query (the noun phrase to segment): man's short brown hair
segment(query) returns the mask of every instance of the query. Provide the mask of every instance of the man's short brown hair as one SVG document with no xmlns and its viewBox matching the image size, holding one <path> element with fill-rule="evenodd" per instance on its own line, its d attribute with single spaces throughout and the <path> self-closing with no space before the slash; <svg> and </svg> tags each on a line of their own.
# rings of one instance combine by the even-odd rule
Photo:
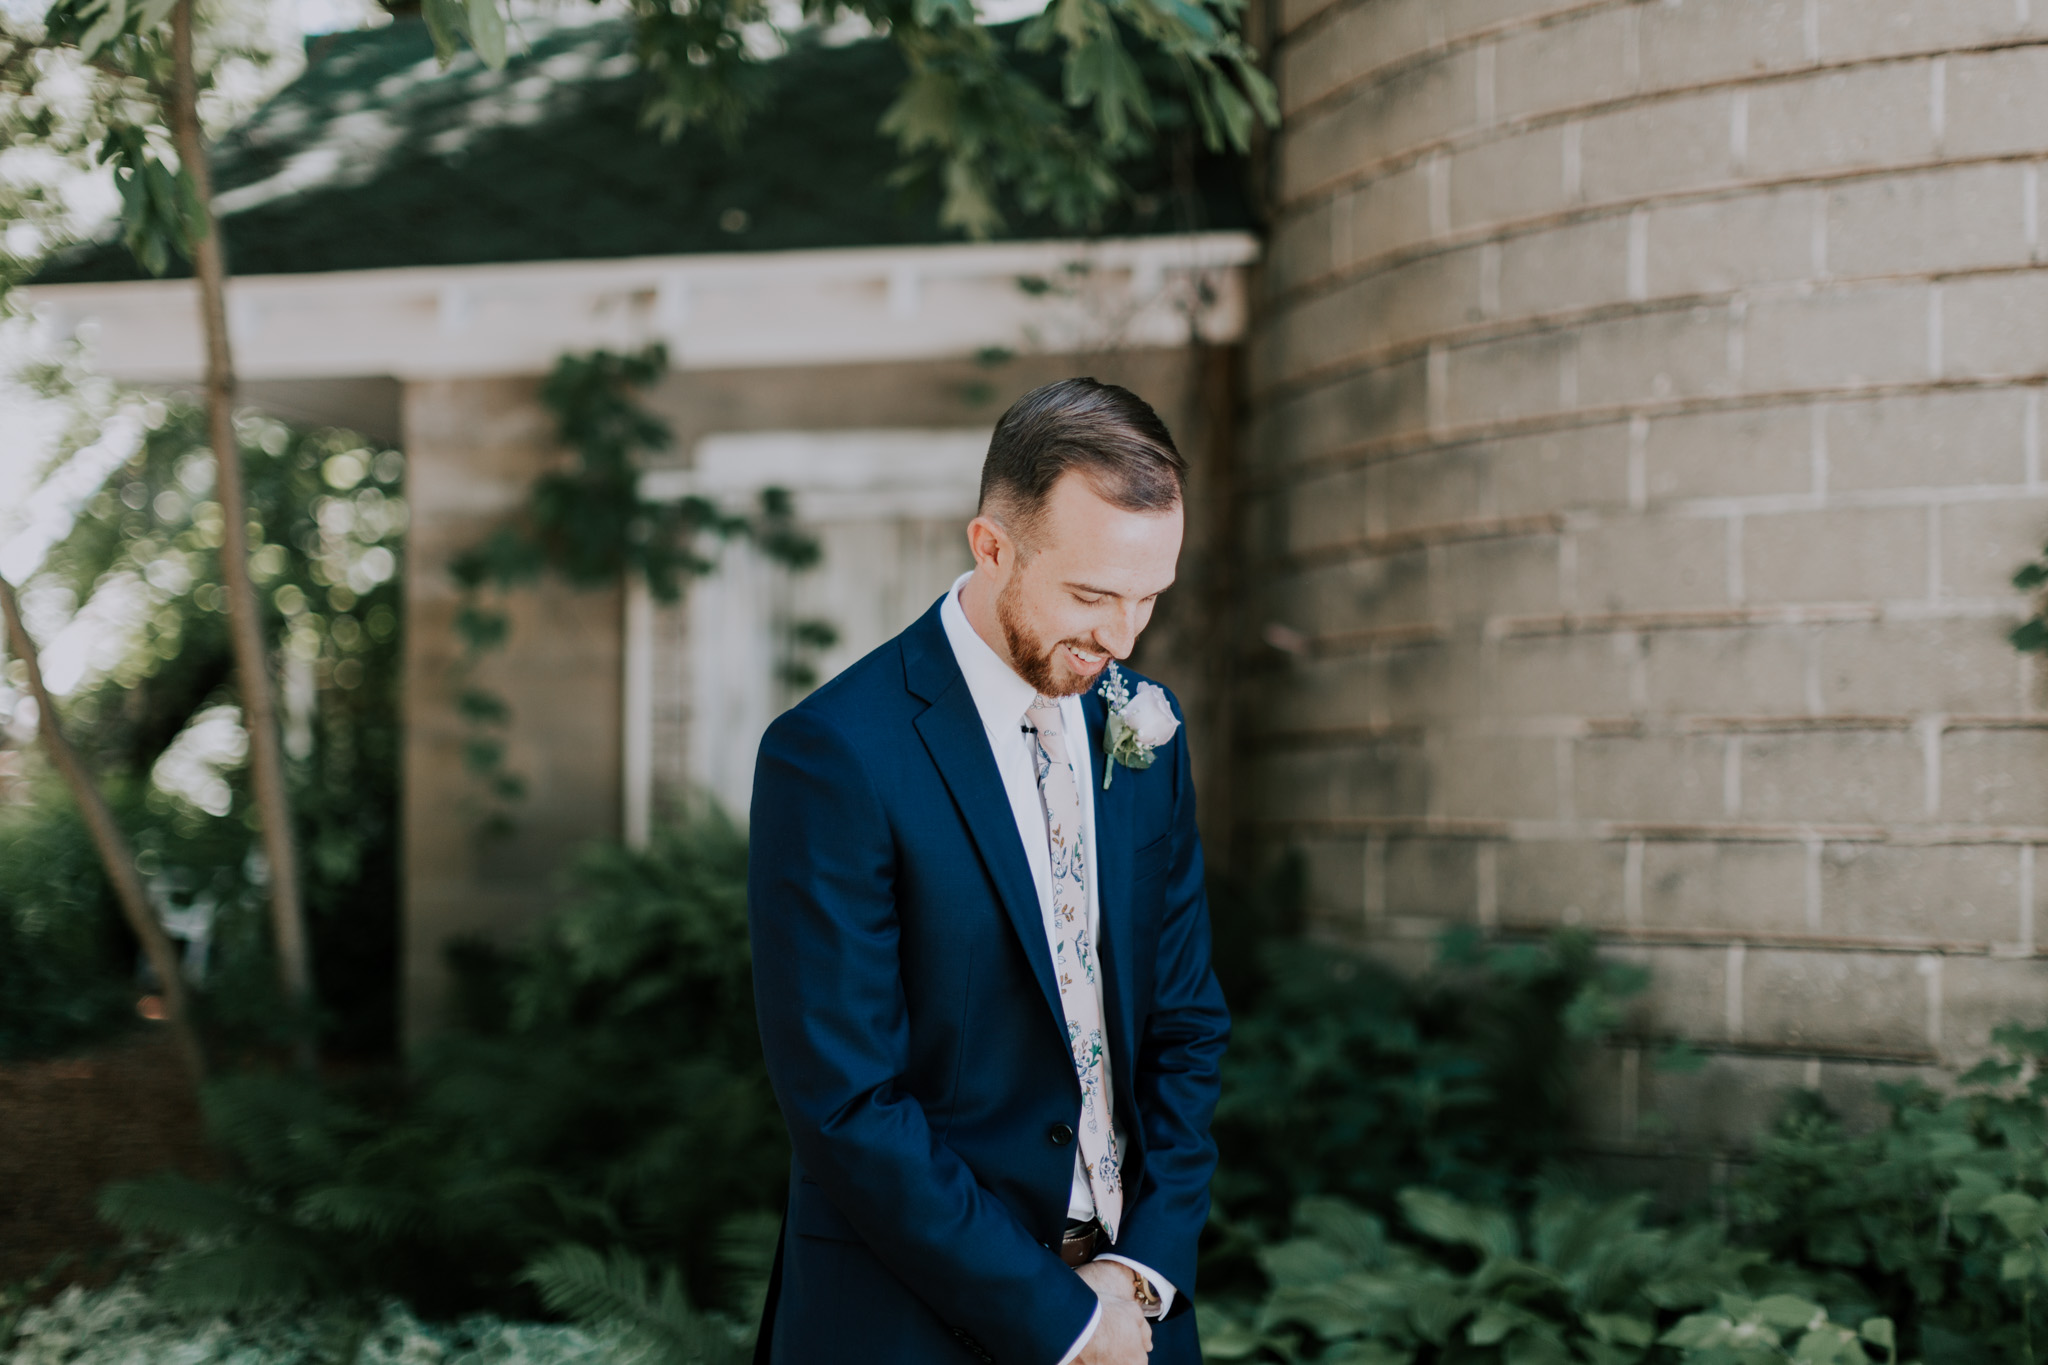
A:
<svg viewBox="0 0 2048 1365">
<path fill-rule="evenodd" d="M 1165 512 L 1180 502 L 1187 468 L 1168 430 L 1152 407 L 1127 389 L 1080 376 L 1047 384 L 1024 395 L 1005 412 L 996 426 L 982 472 L 978 510 L 1001 521 L 1020 541 L 1031 538 L 1055 483 L 1069 470 L 1079 470 L 1101 497 L 1123 510 Z"/>
</svg>

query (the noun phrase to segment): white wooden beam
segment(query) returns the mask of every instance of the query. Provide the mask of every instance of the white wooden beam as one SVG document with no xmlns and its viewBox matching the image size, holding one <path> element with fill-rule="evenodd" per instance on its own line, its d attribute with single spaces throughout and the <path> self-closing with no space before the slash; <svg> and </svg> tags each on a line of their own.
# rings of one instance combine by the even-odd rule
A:
<svg viewBox="0 0 2048 1365">
<path fill-rule="evenodd" d="M 990 346 L 1055 352 L 1185 344 L 1196 332 L 1213 343 L 1238 340 L 1246 321 L 1244 269 L 1258 254 L 1257 239 L 1243 232 L 1126 239 L 873 248 L 397 269 L 238 277 L 229 286 L 238 373 L 253 380 L 388 375 L 402 380 L 546 372 L 564 351 L 668 342 L 673 364 L 690 370 L 959 357 Z M 35 286 L 23 291 L 29 304 L 57 333 L 84 338 L 99 372 L 135 382 L 193 382 L 199 377 L 202 353 L 191 281 L 143 281 Z M 1034 277 L 1056 282 L 1050 290 L 1028 291 L 1019 281 Z"/>
</svg>

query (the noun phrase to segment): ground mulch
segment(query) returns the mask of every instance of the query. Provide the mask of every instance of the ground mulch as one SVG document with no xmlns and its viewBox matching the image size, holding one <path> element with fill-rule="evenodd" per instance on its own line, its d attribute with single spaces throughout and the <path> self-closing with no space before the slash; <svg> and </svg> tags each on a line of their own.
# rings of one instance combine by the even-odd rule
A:
<svg viewBox="0 0 2048 1365">
<path fill-rule="evenodd" d="M 105 1185 L 173 1168 L 203 1177 L 213 1171 L 190 1082 L 167 1033 L 158 1026 L 145 1026 L 106 1044 L 66 1057 L 0 1064 L 0 1287 L 41 1273 L 61 1256 L 72 1256 L 64 1277 L 97 1280 L 105 1274 L 122 1238 L 96 1216 L 96 1200 Z"/>
</svg>

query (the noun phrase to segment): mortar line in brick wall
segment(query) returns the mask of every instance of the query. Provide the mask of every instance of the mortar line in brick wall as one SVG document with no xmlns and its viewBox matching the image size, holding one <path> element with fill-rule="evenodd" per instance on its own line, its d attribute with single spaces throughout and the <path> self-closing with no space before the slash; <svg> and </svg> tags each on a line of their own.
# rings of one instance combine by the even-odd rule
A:
<svg viewBox="0 0 2048 1365">
<path fill-rule="evenodd" d="M 1669 1031 L 1630 1030 L 1618 1032 L 1598 1041 L 1595 1046 L 1608 1050 L 1635 1049 L 1644 1050 L 1681 1045 L 1709 1055 L 1757 1057 L 1778 1060 L 1803 1060 L 1919 1067 L 1938 1063 L 1938 1054 L 1927 1050 L 1862 1046 L 1853 1044 L 1821 1045 L 1809 1042 L 1738 1041 L 1725 1038 L 1695 1037 Z M 1526 936 L 1524 930 L 1512 936 Z"/>
<path fill-rule="evenodd" d="M 1270 572 L 1297 573 L 1397 555 L 1431 546 L 1587 532 L 1609 526 L 1639 524 L 1646 516 L 1678 521 L 1731 521 L 1727 596 L 1741 599 L 1739 523 L 1745 518 L 1831 510 L 1904 508 L 1925 509 L 1933 519 L 1941 508 L 2040 497 L 2040 489 L 2019 484 L 1947 485 L 1865 490 L 1820 497 L 1809 493 L 1760 495 L 1745 498 L 1685 499 L 1650 503 L 1643 507 L 1599 507 L 1513 517 L 1484 517 L 1419 525 L 1388 533 L 1312 545 L 1263 560 L 1258 567 Z M 1927 595 L 1903 600 L 1930 607 L 1948 600 L 1938 580 L 1939 566 L 1930 564 L 1929 575 L 1936 578 Z M 1928 558 L 1940 553 L 1939 527 L 1929 527 Z M 2020 594 L 1997 600 L 2000 614 L 2027 599 Z"/>
<path fill-rule="evenodd" d="M 1364 745 L 1390 741 L 1412 741 L 1422 737 L 1425 727 L 1418 723 L 1391 723 L 1382 725 L 1347 726 L 1324 729 L 1278 729 L 1255 732 L 1247 737 L 1260 748 L 1292 750 Z"/>
<path fill-rule="evenodd" d="M 1738 933 L 1680 928 L 1628 927 L 1609 924 L 1571 926 L 1586 930 L 1601 946 L 1685 947 L 1707 949 L 1765 949 L 1790 952 L 1855 953 L 1893 956 L 1999 958 L 2007 960 L 2024 960 L 2023 956 L 1986 941 L 1880 937 L 1744 931 Z M 1545 937 L 1560 927 L 1555 920 L 1505 919 L 1491 927 L 1503 938 Z"/>
<path fill-rule="evenodd" d="M 1654 736 L 1795 734 L 1849 731 L 1909 732 L 1918 722 L 1910 715 L 1837 713 L 1833 714 L 1715 715 L 1693 715 L 1578 718 L 1587 737 L 1610 738 L 1638 738 Z"/>
<path fill-rule="evenodd" d="M 1268 310 L 1320 297 L 1358 279 L 1475 246 L 1497 246 L 1522 237 L 1626 216 L 1636 211 L 1689 206 L 1801 188 L 1819 188 L 1992 165 L 2017 164 L 2027 168 L 2048 156 L 2048 146 L 2027 151 L 1990 153 L 1726 180 L 1569 207 L 1518 219 L 1506 219 L 1459 228 L 1362 257 L 1269 293 L 1260 302 Z M 1308 213 L 1341 195 L 1356 193 L 1384 177 L 1374 173 L 1336 188 L 1313 203 L 1302 202 L 1278 211 L 1275 232 L 1287 217 Z M 1814 270 L 1816 279 L 1826 275 L 1825 269 Z"/>
<path fill-rule="evenodd" d="M 1857 276 L 1833 276 L 1825 280 L 1791 280 L 1727 290 L 1669 295 L 1647 300 L 1619 299 L 1556 312 L 1471 322 L 1361 350 L 1297 371 L 1255 393 L 1255 401 L 1271 403 L 1292 396 L 1294 391 L 1362 371 L 1390 368 L 1419 357 L 1457 351 L 1555 333 L 1576 334 L 1599 323 L 1720 308 L 1740 316 L 1753 302 L 1843 296 L 1902 287 L 1926 287 L 1929 292 L 1929 349 L 1937 349 L 1939 290 L 1949 282 L 2041 274 L 2043 266 L 2029 262 L 1911 272 L 1891 272 Z M 1938 357 L 1930 354 L 1926 382 L 1947 382 Z M 1270 318 L 1261 328 L 1259 341 L 1268 345 L 1276 329 Z M 1560 410 L 1574 410 L 1576 402 L 1564 397 L 1559 404 Z M 1739 372 L 1740 365 L 1731 364 L 1730 373 Z"/>
<path fill-rule="evenodd" d="M 1806 625 L 1874 622 L 1883 617 L 1877 604 L 1859 602 L 1603 613 L 1561 614 L 1489 618 L 1486 633 L 1501 638 L 1561 635 L 1781 625 Z"/>
<path fill-rule="evenodd" d="M 1617 634 L 1769 626 L 1806 626 L 1928 620 L 2018 620 L 2025 614 L 2026 600 L 2017 597 L 1993 602 L 1954 602 L 1932 607 L 1924 603 L 1859 603 L 1700 609 L 1647 612 L 1490 618 L 1481 629 L 1481 646 L 1504 639 L 1589 634 Z M 1414 623 L 1312 635 L 1289 629 L 1290 653 L 1317 659 L 1344 658 L 1384 651 L 1439 645 L 1450 639 L 1450 630 L 1434 622 Z M 2048 715 L 2021 715 L 2004 718 L 1951 717 L 1950 728 L 1994 728 L 2027 729 L 2048 726 Z M 1266 658 L 1264 651 L 1255 651 L 1249 659 Z"/>
<path fill-rule="evenodd" d="M 1357 560 L 1395 554 L 1436 545 L 1540 535 L 1556 534 L 1564 530 L 1564 518 L 1557 513 L 1510 517 L 1481 518 L 1406 528 L 1400 531 L 1331 543 L 1283 556 L 1273 563 L 1288 569 L 1323 567 Z"/>
<path fill-rule="evenodd" d="M 1405 457 L 1516 437 L 1548 434 L 1611 425 L 1639 416 L 1649 418 L 1746 411 L 1824 401 L 1855 400 L 2038 387 L 2048 384 L 2048 371 L 2013 375 L 1950 377 L 1935 381 L 1873 382 L 1824 388 L 1759 390 L 1743 393 L 1643 399 L 1523 417 L 1477 422 L 1436 431 L 1415 429 L 1338 446 L 1319 454 L 1292 460 L 1273 470 L 1244 479 L 1244 491 L 1252 495 L 1271 492 L 1303 479 Z M 1260 401 L 1270 408 L 1276 400 L 1268 397 Z"/>
<path fill-rule="evenodd" d="M 1995 955 L 1995 945 L 1987 941 L 1951 941 L 1931 939 L 1893 939 L 1853 936 L 1745 931 L 1736 934 L 1678 928 L 1627 928 L 1604 925 L 1590 927 L 1595 938 L 1604 943 L 1613 943 L 1710 948 L 1762 948 L 1785 951 L 1840 952 L 1922 956 L 1989 957 Z M 1550 926 L 1541 921 L 1502 922 L 1502 932 L 1542 932 Z"/>
<path fill-rule="evenodd" d="M 1675 947 L 1727 950 L 1766 949 L 1785 952 L 1850 953 L 1931 958 L 1964 957 L 2022 961 L 2040 958 L 2040 953 L 1994 942 L 1763 932 L 1718 933 L 1711 930 L 1578 924 L 1571 927 L 1585 929 L 1600 946 Z M 1544 937 L 1560 927 L 1555 920 L 1507 919 L 1483 926 L 1503 937 Z"/>
<path fill-rule="evenodd" d="M 1642 0 L 1576 0 L 1549 10 L 1517 16 L 1431 39 L 1424 47 L 1400 56 L 1374 70 L 1392 71 L 1402 65 L 1414 64 L 1419 56 L 1449 55 L 1524 30 L 1534 30 L 1570 20 L 1583 14 L 1638 5 Z M 1335 0 L 1291 29 L 1280 33 L 1271 47 L 1276 66 L 1285 48 L 1302 45 L 1312 38 L 1316 29 L 1335 22 L 1339 17 L 1382 1 L 1378 0 Z M 1355 76 L 1346 84 L 1355 85 L 1362 77 Z"/>
<path fill-rule="evenodd" d="M 2048 731 L 2048 717 L 1980 717 L 1838 713 L 1737 715 L 1660 714 L 1595 717 L 1566 713 L 1512 717 L 1464 717 L 1441 719 L 1432 724 L 1410 722 L 1363 726 L 1304 727 L 1260 732 L 1253 737 L 1261 745 L 1287 750 L 1421 740 L 1431 733 L 1471 738 L 1515 738 L 1560 740 L 1665 738 L 1710 736 L 1729 737 L 1831 733 L 1922 733 L 1923 742 L 1936 745 L 1948 733 L 1977 732 Z"/>
<path fill-rule="evenodd" d="M 1885 845 L 1897 847 L 1990 847 L 2048 843 L 2048 826 L 2027 827 L 1947 825 L 1900 826 L 1874 825 L 1770 824 L 1583 821 L 1568 825 L 1553 821 L 1415 815 L 1407 816 L 1293 817 L 1252 817 L 1245 822 L 1249 828 L 1310 837 L 1394 837 L 1500 841 L 1518 843 L 1616 843 L 1639 837 L 1649 842 L 1803 845 L 1814 840 L 1830 844 Z"/>
<path fill-rule="evenodd" d="M 1406 167 L 1429 155 L 1460 152 L 1536 131 L 1650 105 L 1721 92 L 1744 94 L 1754 89 L 1849 72 L 2048 46 L 2048 37 L 2034 36 L 1819 62 L 1659 88 L 1499 119 L 1487 126 L 1468 125 L 1412 145 L 1309 186 L 1274 206 L 1283 215 L 1299 204 Z M 1304 124 L 1335 115 L 1339 106 L 1367 94 L 1370 87 L 1402 74 L 1405 68 L 1424 66 L 1457 55 L 1463 47 L 1417 53 L 1401 67 L 1381 67 L 1377 78 L 1357 77 L 1292 110 L 1286 117 L 1298 137 Z"/>
<path fill-rule="evenodd" d="M 1339 657 L 1383 650 L 1404 649 L 1443 643 L 1449 633 L 1433 622 L 1420 622 L 1347 631 L 1331 632 L 1317 636 L 1302 636 L 1300 652 L 1315 657 Z"/>
</svg>

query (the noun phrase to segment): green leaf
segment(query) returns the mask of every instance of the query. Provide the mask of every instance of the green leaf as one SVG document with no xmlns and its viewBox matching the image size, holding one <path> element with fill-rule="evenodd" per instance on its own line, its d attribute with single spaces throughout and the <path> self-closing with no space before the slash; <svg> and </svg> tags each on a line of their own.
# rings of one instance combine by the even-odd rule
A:
<svg viewBox="0 0 2048 1365">
<path fill-rule="evenodd" d="M 2009 1283 L 2035 1279 L 2048 1280 L 2048 1248 L 2032 1243 L 2007 1251 L 2001 1260 L 2000 1279 Z"/>
<path fill-rule="evenodd" d="M 1342 1252 L 1353 1264 L 1366 1269 L 1376 1269 L 1386 1260 L 1388 1248 L 1385 1227 L 1379 1218 L 1340 1198 L 1311 1196 L 1302 1200 L 1295 1213 L 1296 1224 L 1305 1232 Z"/>
<path fill-rule="evenodd" d="M 1366 1340 L 1339 1343 L 1322 1356 L 1322 1365 L 1411 1365 L 1415 1358 L 1414 1349 L 1397 1347 L 1381 1341 Z M 1206 1328 L 1201 1339 L 1205 1359 L 1211 1354 Z"/>
<path fill-rule="evenodd" d="M 1097 125 L 1110 149 L 1124 146 L 1131 135 L 1133 120 L 1149 127 L 1152 119 L 1149 100 L 1139 68 L 1113 30 L 1069 51 L 1064 70 L 1066 102 L 1075 109 L 1093 104 Z"/>
<path fill-rule="evenodd" d="M 1474 1346 L 1485 1346 L 1498 1344 L 1528 1320 L 1528 1313 L 1507 1305 L 1496 1303 L 1485 1306 L 1467 1327 L 1466 1340 Z"/>
<path fill-rule="evenodd" d="M 1399 1192 L 1398 1201 L 1410 1225 L 1420 1232 L 1439 1241 L 1470 1246 L 1488 1256 L 1511 1257 L 1519 1253 L 1519 1239 L 1512 1217 L 1502 1210 L 1476 1208 L 1435 1190 L 1412 1188 Z"/>
<path fill-rule="evenodd" d="M 476 687 L 462 689 L 457 698 L 457 709 L 465 720 L 473 724 L 507 724 L 511 715 L 509 706 L 501 695 Z"/>
<path fill-rule="evenodd" d="M 1864 1321 L 1859 1330 L 1863 1339 L 1888 1350 L 1896 1350 L 1896 1336 L 1893 1321 L 1887 1317 L 1874 1317 Z"/>
<path fill-rule="evenodd" d="M 1660 1073 L 1679 1075 L 1696 1073 L 1704 1069 L 1708 1061 L 1707 1055 L 1685 1040 L 1678 1040 L 1659 1050 L 1653 1060 L 1653 1068 Z"/>
<path fill-rule="evenodd" d="M 1826 1318 L 1825 1310 L 1818 1304 L 1795 1295 L 1778 1294 L 1769 1296 L 1757 1302 L 1752 1311 L 1753 1318 L 1775 1328 L 1786 1331 L 1807 1329 Z"/>
<path fill-rule="evenodd" d="M 125 0 L 98 0 L 97 4 L 86 8 L 83 12 L 90 12 L 102 3 L 105 7 L 79 40 L 79 47 L 82 54 L 89 58 L 95 55 L 121 32 L 126 23 L 127 15 Z"/>
<path fill-rule="evenodd" d="M 2023 1239 L 2035 1237 L 2048 1227 L 2048 1210 L 2036 1199 L 2017 1191 L 2007 1191 L 1984 1201 L 1980 1211 L 1998 1220 L 2013 1237 Z"/>
<path fill-rule="evenodd" d="M 1799 1365 L 1870 1365 L 1869 1357 L 1863 1350 L 1854 1333 L 1845 1328 L 1830 1324 L 1813 1329 L 1804 1335 L 1791 1352 L 1792 1359 Z"/>
<path fill-rule="evenodd" d="M 503 69 L 507 58 L 507 30 L 504 16 L 498 6 L 498 0 L 467 0 L 466 9 L 468 35 L 481 60 L 492 70 Z"/>
<path fill-rule="evenodd" d="M 1260 1248 L 1257 1254 L 1258 1265 L 1275 1284 L 1294 1287 L 1312 1288 L 1336 1279 L 1352 1268 L 1353 1262 L 1339 1250 L 1318 1239 L 1299 1238 L 1275 1245 Z"/>
<path fill-rule="evenodd" d="M 1701 1349 L 1725 1341 L 1732 1333 L 1733 1325 L 1724 1314 L 1714 1312 L 1688 1315 L 1658 1338 L 1659 1344 L 1690 1350 Z"/>
<path fill-rule="evenodd" d="M 1640 1365 L 1644 1358 L 1642 1349 L 1595 1341 L 1582 1341 L 1578 1346 L 1589 1365 Z"/>
<path fill-rule="evenodd" d="M 1648 1346 L 1656 1340 L 1654 1320 L 1623 1313 L 1586 1313 L 1583 1318 L 1586 1324 L 1602 1342 L 1617 1343 L 1633 1346 Z"/>
<path fill-rule="evenodd" d="M 1502 1353 L 1502 1365 L 1571 1365 L 1571 1354 L 1562 1342 L 1549 1334 L 1533 1334 L 1525 1332 L 1508 1340 Z"/>
<path fill-rule="evenodd" d="M 422 0 L 421 13 L 433 42 L 438 60 L 445 66 L 457 54 L 467 22 L 467 15 L 463 0 Z"/>
</svg>

